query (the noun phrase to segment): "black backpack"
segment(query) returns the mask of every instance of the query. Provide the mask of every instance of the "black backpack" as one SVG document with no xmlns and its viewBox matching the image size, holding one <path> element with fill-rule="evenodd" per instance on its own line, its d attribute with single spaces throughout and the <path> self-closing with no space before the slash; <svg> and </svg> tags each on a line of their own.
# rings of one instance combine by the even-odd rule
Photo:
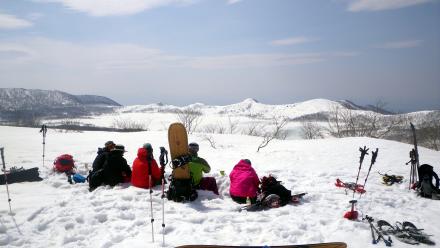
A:
<svg viewBox="0 0 440 248">
<path fill-rule="evenodd" d="M 104 169 L 99 169 L 99 170 L 92 172 L 94 171 L 89 171 L 89 175 L 88 175 L 87 179 L 89 183 L 89 189 L 90 193 L 92 191 L 103 184 L 104 180 Z"/>
<path fill-rule="evenodd" d="M 262 181 L 261 189 L 263 194 L 266 196 L 273 194 L 278 195 L 280 198 L 281 206 L 285 205 L 291 201 L 291 191 L 285 188 L 281 183 L 281 181 L 276 180 L 275 176 L 270 175 L 268 177 L 264 176 L 261 181 Z"/>
<path fill-rule="evenodd" d="M 432 166 L 427 164 L 424 164 L 419 167 L 418 171 L 419 177 L 419 181 L 417 185 L 417 188 L 420 193 L 422 197 L 432 198 L 432 195 L 440 193 L 439 186 L 439 178 L 437 174 L 433 171 L 433 167 Z M 435 186 L 432 182 L 432 181 L 434 177 L 436 181 Z"/>
<path fill-rule="evenodd" d="M 178 179 L 172 178 L 167 193 L 167 199 L 170 200 L 177 202 L 193 201 L 198 197 L 198 193 L 197 192 L 193 187 L 192 183 L 192 179 Z"/>
</svg>

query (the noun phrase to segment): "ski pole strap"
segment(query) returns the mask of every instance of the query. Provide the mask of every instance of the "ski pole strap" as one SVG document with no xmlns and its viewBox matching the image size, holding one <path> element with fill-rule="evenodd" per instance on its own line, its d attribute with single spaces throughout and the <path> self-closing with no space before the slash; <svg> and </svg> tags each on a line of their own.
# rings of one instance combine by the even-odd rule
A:
<svg viewBox="0 0 440 248">
<path fill-rule="evenodd" d="M 365 155 L 368 155 L 368 150 L 370 149 L 365 147 L 367 146 L 364 146 L 364 148 L 360 147 L 359 150 L 361 153 L 360 159 L 360 163 L 362 163 L 364 159 Z"/>
</svg>

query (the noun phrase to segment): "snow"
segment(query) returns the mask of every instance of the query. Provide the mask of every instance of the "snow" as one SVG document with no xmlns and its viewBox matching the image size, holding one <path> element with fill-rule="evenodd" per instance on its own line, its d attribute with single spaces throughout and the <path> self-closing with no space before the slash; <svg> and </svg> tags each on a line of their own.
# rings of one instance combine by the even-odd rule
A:
<svg viewBox="0 0 440 248">
<path fill-rule="evenodd" d="M 189 134 L 189 140 L 200 143 L 200 156 L 206 158 L 213 170 L 206 175 L 215 177 L 219 186 L 220 196 L 201 190 L 196 201 L 183 204 L 165 200 L 165 248 L 188 244 L 281 245 L 326 242 L 346 242 L 349 247 L 370 247 L 385 246 L 382 242 L 377 245 L 371 244 L 371 235 L 368 223 L 350 221 L 343 218 L 343 214 L 349 210 L 352 194 L 334 186 L 336 178 L 351 182 L 355 181 L 359 162 L 359 147 L 367 146 L 371 150 L 379 147 L 379 154 L 366 185 L 367 194 L 358 199 L 357 209 L 362 214 L 393 223 L 397 221 L 410 221 L 433 236 L 432 240 L 440 243 L 440 202 L 417 197 L 415 193 L 408 190 L 409 165 L 404 165 L 409 159 L 408 152 L 412 149 L 411 145 L 385 140 L 366 138 L 354 138 L 310 140 L 292 139 L 274 141 L 257 153 L 257 148 L 262 138 L 236 134 L 210 134 L 215 141 L 217 149 L 212 148 L 202 133 Z M 6 186 L 0 185 L 0 246 L 11 247 L 162 247 L 162 209 L 161 186 L 155 187 L 152 194 L 154 220 L 154 244 L 152 238 L 149 191 L 124 184 L 113 187 L 101 187 L 90 193 L 86 184 L 68 184 L 65 175 L 55 173 L 51 170 L 52 162 L 57 156 L 66 153 L 73 155 L 80 173 L 85 175 L 95 156 L 97 148 L 103 146 L 105 141 L 112 140 L 125 145 L 127 152 L 125 156 L 129 163 L 133 162 L 138 148 L 145 142 L 153 144 L 155 158 L 159 158 L 159 146 L 168 148 L 166 127 L 176 118 L 166 113 L 150 114 L 152 131 L 132 133 L 100 132 L 65 133 L 49 129 L 47 134 L 45 167 L 42 163 L 42 136 L 38 128 L 0 127 L 1 147 L 5 147 L 5 159 L 7 168 L 14 166 L 29 168 L 38 166 L 44 181 L 29 183 L 16 183 L 9 186 L 13 215 L 9 215 Z M 303 203 L 260 212 L 238 212 L 239 204 L 234 203 L 229 196 L 229 178 L 218 173 L 223 170 L 228 174 L 241 158 L 250 159 L 259 176 L 273 174 L 295 193 L 308 192 Z M 436 172 L 440 171 L 440 152 L 419 147 L 421 162 L 433 165 Z M 406 176 L 401 185 L 383 186 L 379 172 Z M 372 155 L 366 157 L 359 180 L 363 184 Z M 142 113 L 129 113 L 134 120 L 142 121 Z M 410 246 L 393 238 L 395 247 L 406 247 Z M 94 120 L 108 124 L 111 118 L 98 118 Z M 247 101 L 253 106 L 260 103 Z M 170 167 L 165 171 L 170 174 Z"/>
</svg>

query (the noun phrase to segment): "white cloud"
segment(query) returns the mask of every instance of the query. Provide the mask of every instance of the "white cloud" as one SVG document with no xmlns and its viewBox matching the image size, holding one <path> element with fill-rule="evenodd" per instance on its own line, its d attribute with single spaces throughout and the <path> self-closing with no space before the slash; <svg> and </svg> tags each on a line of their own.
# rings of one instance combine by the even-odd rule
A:
<svg viewBox="0 0 440 248">
<path fill-rule="evenodd" d="M 402 8 L 425 3 L 431 2 L 434 0 L 354 0 L 349 3 L 348 10 L 352 12 L 369 11 L 377 11 L 395 9 Z"/>
<path fill-rule="evenodd" d="M 292 37 L 284 39 L 276 40 L 271 41 L 270 44 L 274 46 L 284 46 L 295 45 L 312 42 L 318 40 L 316 39 L 309 38 L 301 36 L 299 37 Z"/>
<path fill-rule="evenodd" d="M 252 68 L 263 68 L 315 63 L 338 57 L 356 56 L 358 54 L 343 52 L 315 53 L 267 53 L 234 54 L 214 56 L 189 56 L 169 54 L 157 49 L 153 49 L 133 44 L 79 44 L 40 38 L 10 43 L 0 43 L 0 64 L 4 67 L 17 65 L 22 66 L 24 62 L 30 66 L 34 65 L 43 66 L 47 68 L 63 68 L 70 71 L 77 71 L 78 73 L 91 72 L 113 73 L 115 71 L 142 71 L 152 69 L 168 69 L 173 68 L 196 69 L 229 69 Z"/>
<path fill-rule="evenodd" d="M 123 15 L 129 15 L 139 13 L 143 11 L 165 6 L 177 6 L 189 4 L 193 3 L 198 0 L 33 0 L 37 2 L 55 3 L 59 3 L 63 5 L 69 9 L 77 11 L 86 13 L 92 16 L 100 16 Z"/>
<path fill-rule="evenodd" d="M 12 15 L 0 13 L 0 29 L 17 29 L 30 27 L 34 24 L 33 23 L 23 19 L 18 18 Z"/>
<path fill-rule="evenodd" d="M 376 48 L 389 49 L 397 49 L 412 48 L 420 46 L 423 41 L 421 40 L 404 40 L 406 41 L 401 41 L 389 42 L 375 46 Z"/>
</svg>

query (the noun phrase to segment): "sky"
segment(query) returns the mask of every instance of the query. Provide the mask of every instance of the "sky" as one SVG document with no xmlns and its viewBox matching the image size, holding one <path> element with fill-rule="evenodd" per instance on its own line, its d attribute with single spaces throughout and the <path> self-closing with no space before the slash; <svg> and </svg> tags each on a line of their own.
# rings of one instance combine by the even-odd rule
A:
<svg viewBox="0 0 440 248">
<path fill-rule="evenodd" d="M 106 96 L 124 105 L 145 104 L 161 102 L 181 106 L 199 102 L 211 105 L 227 105 L 251 98 L 267 104 L 287 104 L 318 98 L 337 100 L 347 99 L 359 104 L 374 104 L 382 101 L 390 111 L 407 111 L 440 109 L 440 0 L 194 0 L 0 0 L 0 87 L 59 90 L 74 94 L 90 94 Z"/>
</svg>

